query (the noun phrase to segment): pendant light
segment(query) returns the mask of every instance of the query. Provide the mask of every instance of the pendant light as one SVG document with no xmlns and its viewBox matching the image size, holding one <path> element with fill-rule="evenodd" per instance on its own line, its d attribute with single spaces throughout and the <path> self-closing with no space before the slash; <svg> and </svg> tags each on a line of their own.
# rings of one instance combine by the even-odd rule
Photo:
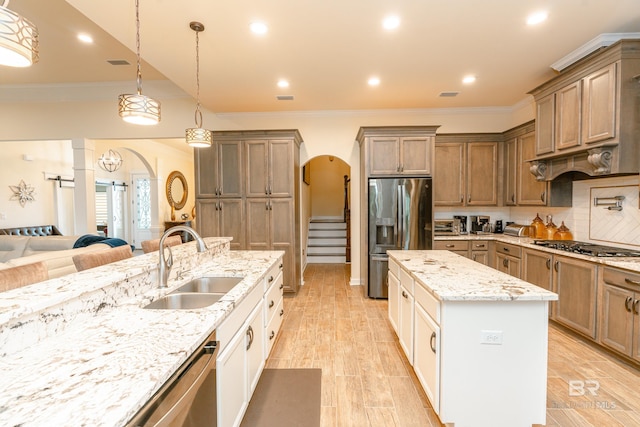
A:
<svg viewBox="0 0 640 427">
<path fill-rule="evenodd" d="M 196 34 L 196 75 L 197 97 L 195 116 L 195 120 L 196 128 L 186 128 L 186 140 L 187 144 L 193 147 L 200 148 L 208 147 L 212 145 L 213 136 L 212 131 L 202 128 L 202 113 L 200 109 L 200 101 L 199 94 L 200 90 L 199 69 L 199 33 L 204 31 L 204 24 L 195 21 L 190 23 L 190 27 Z"/>
<path fill-rule="evenodd" d="M 15 67 L 28 67 L 37 62 L 39 58 L 38 51 L 38 31 L 35 25 L 20 15 L 8 9 L 9 0 L 4 0 L 0 6 L 0 65 Z"/>
<path fill-rule="evenodd" d="M 137 64 L 137 94 L 123 94 L 119 96 L 119 114 L 122 119 L 129 123 L 141 125 L 156 125 L 160 120 L 160 102 L 153 99 L 142 94 L 142 78 L 141 67 L 140 44 L 139 0 L 135 0 L 136 20 L 136 42 Z"/>
</svg>

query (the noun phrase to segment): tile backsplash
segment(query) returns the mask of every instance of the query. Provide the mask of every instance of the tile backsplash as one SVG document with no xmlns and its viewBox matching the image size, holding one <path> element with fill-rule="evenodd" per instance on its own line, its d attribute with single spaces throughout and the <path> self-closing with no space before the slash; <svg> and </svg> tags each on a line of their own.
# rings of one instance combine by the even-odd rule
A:
<svg viewBox="0 0 640 427">
<path fill-rule="evenodd" d="M 570 230 L 576 240 L 635 249 L 640 248 L 640 209 L 639 200 L 640 180 L 639 176 L 600 178 L 573 182 L 572 207 L 514 207 L 458 209 L 437 207 L 435 213 L 435 218 L 450 218 L 454 215 L 490 215 L 492 223 L 499 219 L 525 225 L 529 225 L 537 214 L 546 222 L 546 215 L 551 215 L 555 224 L 559 226 L 563 221 Z M 625 198 L 622 211 L 610 211 L 605 208 L 593 206 L 593 197 L 609 197 L 621 191 Z"/>
</svg>

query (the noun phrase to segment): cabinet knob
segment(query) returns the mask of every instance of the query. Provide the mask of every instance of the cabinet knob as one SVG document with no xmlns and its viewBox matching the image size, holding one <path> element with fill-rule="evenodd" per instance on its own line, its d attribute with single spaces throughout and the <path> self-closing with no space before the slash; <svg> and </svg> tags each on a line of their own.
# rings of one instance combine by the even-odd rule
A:
<svg viewBox="0 0 640 427">
<path fill-rule="evenodd" d="M 278 314 L 282 317 L 284 313 L 284 309 L 281 309 L 280 313 Z"/>
<path fill-rule="evenodd" d="M 271 283 L 274 279 L 273 275 L 272 277 L 271 275 L 268 280 L 268 283 Z"/>
<path fill-rule="evenodd" d="M 435 341 L 436 337 L 436 333 L 434 332 L 432 332 L 430 339 L 430 346 L 433 353 L 436 353 Z"/>
<path fill-rule="evenodd" d="M 271 309 L 274 305 L 275 304 L 273 300 L 271 300 L 268 306 L 269 309 Z"/>
<path fill-rule="evenodd" d="M 275 336 L 275 331 L 272 330 L 270 336 L 269 335 L 269 340 L 272 340 Z"/>
<path fill-rule="evenodd" d="M 282 283 L 279 288 L 281 291 L 284 287 L 284 284 Z"/>
<path fill-rule="evenodd" d="M 279 269 L 282 270 L 283 268 L 283 263 L 280 263 L 279 265 Z"/>
<path fill-rule="evenodd" d="M 408 298 L 408 294 L 404 291 L 402 291 L 402 296 L 406 299 Z"/>
</svg>

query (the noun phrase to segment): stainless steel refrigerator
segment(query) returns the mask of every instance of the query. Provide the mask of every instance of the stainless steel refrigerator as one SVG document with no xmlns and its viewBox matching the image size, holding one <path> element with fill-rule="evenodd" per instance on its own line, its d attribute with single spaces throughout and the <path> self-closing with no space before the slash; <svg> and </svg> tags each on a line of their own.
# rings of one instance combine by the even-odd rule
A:
<svg viewBox="0 0 640 427">
<path fill-rule="evenodd" d="M 432 249 L 433 243 L 433 217 L 432 184 L 431 178 L 377 178 L 368 180 L 369 190 L 369 206 L 368 237 L 369 245 L 368 296 L 372 298 L 388 298 L 387 272 L 388 268 L 388 259 L 387 250 L 410 250 Z"/>
</svg>

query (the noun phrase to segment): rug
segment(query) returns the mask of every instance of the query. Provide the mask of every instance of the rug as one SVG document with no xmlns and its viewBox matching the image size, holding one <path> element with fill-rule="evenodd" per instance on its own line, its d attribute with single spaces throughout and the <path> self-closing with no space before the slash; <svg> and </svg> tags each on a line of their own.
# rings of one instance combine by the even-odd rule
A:
<svg viewBox="0 0 640 427">
<path fill-rule="evenodd" d="M 261 375 L 240 427 L 320 427 L 321 397 L 321 369 L 265 369 Z"/>
</svg>

